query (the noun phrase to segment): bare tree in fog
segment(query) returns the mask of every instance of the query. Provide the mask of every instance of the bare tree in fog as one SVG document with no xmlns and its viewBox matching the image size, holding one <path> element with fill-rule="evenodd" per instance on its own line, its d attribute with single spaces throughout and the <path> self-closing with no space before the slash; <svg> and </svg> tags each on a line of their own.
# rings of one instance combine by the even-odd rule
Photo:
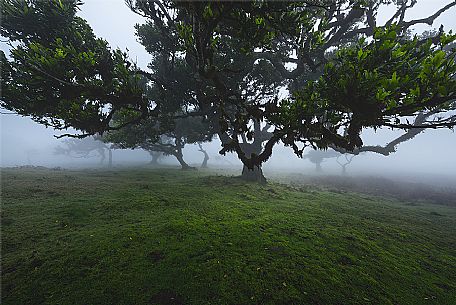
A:
<svg viewBox="0 0 456 305">
<path fill-rule="evenodd" d="M 99 163 L 103 164 L 106 158 L 106 151 L 108 154 L 108 166 L 111 167 L 112 165 L 112 148 L 110 144 L 107 144 L 102 141 L 102 137 L 98 135 L 79 139 L 72 138 L 63 140 L 62 145 L 57 146 L 54 150 L 54 154 L 59 155 L 65 155 L 74 158 L 86 158 L 93 157 L 92 152 L 99 156 L 100 160 Z"/>
<path fill-rule="evenodd" d="M 315 164 L 315 168 L 316 172 L 322 172 L 322 168 L 321 163 L 322 163 L 327 159 L 339 157 L 341 155 L 340 153 L 333 150 L 312 150 L 303 156 L 303 159 L 308 159 L 311 163 Z"/>
<path fill-rule="evenodd" d="M 355 156 L 355 155 L 342 154 L 344 155 L 340 155 L 336 158 L 336 162 L 341 166 L 342 170 L 342 175 L 346 175 L 346 168 L 352 161 Z M 339 160 L 343 157 L 345 160 L 346 161 L 341 161 Z"/>
</svg>

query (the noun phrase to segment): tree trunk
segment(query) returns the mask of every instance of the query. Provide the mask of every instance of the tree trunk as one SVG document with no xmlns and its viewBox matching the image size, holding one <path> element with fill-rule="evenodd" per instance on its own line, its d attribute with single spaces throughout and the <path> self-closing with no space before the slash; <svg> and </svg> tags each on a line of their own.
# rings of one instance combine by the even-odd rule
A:
<svg viewBox="0 0 456 305">
<path fill-rule="evenodd" d="M 101 165 L 103 164 L 105 159 L 106 159 L 105 151 L 104 148 L 100 148 L 99 147 L 98 152 L 100 155 L 100 159 L 99 164 Z"/>
<path fill-rule="evenodd" d="M 321 163 L 315 163 L 316 167 L 316 172 L 322 172 L 322 168 Z"/>
<path fill-rule="evenodd" d="M 207 153 L 205 153 L 204 159 L 201 165 L 201 168 L 208 168 L 208 163 L 209 157 Z"/>
<path fill-rule="evenodd" d="M 175 155 L 176 158 L 180 164 L 182 168 L 182 170 L 184 170 L 195 169 L 195 168 L 190 166 L 184 161 L 182 152 L 177 152 Z"/>
<path fill-rule="evenodd" d="M 347 174 L 346 169 L 346 164 L 344 165 L 342 165 L 342 175 L 346 176 L 345 175 Z"/>
<path fill-rule="evenodd" d="M 244 180 L 249 181 L 258 182 L 263 184 L 267 183 L 267 181 L 263 174 L 262 167 L 255 167 L 253 168 L 255 169 L 251 170 L 247 167 L 244 164 L 241 178 Z"/>
<path fill-rule="evenodd" d="M 152 151 L 150 152 L 149 153 L 151 157 L 151 161 L 148 163 L 155 166 L 159 164 L 158 161 L 159 157 L 160 159 L 160 154 L 161 153 Z"/>
<path fill-rule="evenodd" d="M 108 155 L 109 153 L 108 158 L 108 166 L 111 167 L 112 167 L 112 149 L 108 148 Z"/>
<path fill-rule="evenodd" d="M 200 143 L 198 143 L 199 147 L 199 151 L 203 153 L 204 155 L 204 159 L 201 165 L 201 168 L 206 168 L 208 167 L 207 163 L 208 165 L 209 156 L 206 151 L 205 149 L 204 151 L 202 144 Z"/>
</svg>

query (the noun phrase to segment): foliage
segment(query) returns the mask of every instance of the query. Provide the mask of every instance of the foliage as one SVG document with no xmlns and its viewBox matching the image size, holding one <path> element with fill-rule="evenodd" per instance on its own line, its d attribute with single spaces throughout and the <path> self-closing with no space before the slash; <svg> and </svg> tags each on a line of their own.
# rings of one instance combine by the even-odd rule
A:
<svg viewBox="0 0 456 305">
<path fill-rule="evenodd" d="M 424 42 L 417 39 L 401 41 L 396 39 L 395 27 L 376 30 L 373 42 L 366 44 L 363 39 L 354 47 L 340 50 L 335 59 L 326 64 L 324 73 L 317 81 L 309 82 L 302 90 L 295 92 L 293 99 L 281 104 L 278 113 L 272 121 L 283 130 L 293 130 L 293 136 L 302 141 L 307 141 L 320 148 L 326 148 L 332 144 L 350 150 L 363 146 L 360 136 L 363 127 L 377 128 L 382 126 L 397 127 L 405 126 L 399 119 L 416 115 L 424 109 L 443 112 L 451 107 L 455 98 L 456 88 L 456 67 L 453 56 L 448 57 L 442 49 L 450 42 L 456 39 L 455 35 L 442 35 L 440 41 L 433 46 L 431 39 Z M 341 126 L 347 126 L 346 132 L 343 136 L 338 133 Z M 452 126 L 453 122 L 443 123 L 439 126 Z M 438 123 L 433 127 L 439 127 Z"/>
<path fill-rule="evenodd" d="M 126 53 L 119 50 L 112 51 L 105 40 L 95 37 L 89 25 L 81 18 L 74 15 L 81 1 L 37 1 L 17 1 L 1 0 L 2 15 L 1 34 L 15 44 L 11 51 L 11 61 L 1 52 L 2 70 L 2 95 L 1 106 L 20 114 L 30 116 L 36 121 L 58 129 L 75 128 L 91 135 L 114 127 L 109 125 L 112 117 L 119 110 L 125 108 L 132 109 L 144 116 L 147 112 L 148 102 L 142 98 L 143 93 L 139 83 L 139 76 L 135 72 L 135 67 L 128 61 Z"/>
<path fill-rule="evenodd" d="M 334 2 L 249 1 L 231 2 L 126 0 L 127 5 L 135 12 L 147 18 L 147 23 L 136 26 L 138 38 L 151 55 L 150 72 L 142 71 L 130 63 L 123 52 L 110 50 L 106 42 L 95 37 L 87 24 L 74 14 L 80 2 L 76 1 L 62 3 L 57 0 L 43 2 L 34 0 L 23 2 L 3 0 L 2 12 L 6 17 L 1 33 L 19 45 L 11 52 L 11 60 L 2 54 L 3 107 L 57 128 L 75 127 L 89 134 L 120 129 L 134 122 L 152 127 L 148 139 L 158 141 L 161 137 L 155 131 L 171 132 L 178 118 L 195 117 L 208 127 L 208 133 L 216 133 L 223 144 L 221 153 L 235 152 L 248 169 L 259 168 L 271 156 L 275 145 L 281 141 L 301 157 L 306 146 L 354 151 L 362 146 L 361 132 L 366 127 L 417 128 L 452 128 L 456 123 L 456 118 L 449 110 L 455 109 L 455 69 L 454 53 L 447 50 L 456 37 L 444 32 L 442 28 L 429 39 L 408 39 L 410 26 L 422 23 L 431 24 L 439 15 L 455 6 L 456 2 L 446 5 L 427 18 L 405 21 L 405 11 L 414 6 L 417 1 L 372 1 L 346 0 Z M 377 26 L 376 15 L 380 6 L 385 3 L 395 5 L 397 10 L 384 26 Z M 418 126 L 408 123 L 408 119 L 419 114 L 434 114 Z M 279 98 L 281 90 L 291 92 L 291 98 Z M 52 25 L 43 20 L 55 20 L 58 27 L 49 29 Z M 29 15 L 37 24 L 31 25 L 26 22 Z"/>
<path fill-rule="evenodd" d="M 454 40 L 454 36 L 441 31 L 429 40 L 407 40 L 409 26 L 420 23 L 432 24 L 435 18 L 456 4 L 449 4 L 430 17 L 420 20 L 404 21 L 404 12 L 415 3 L 397 2 L 398 10 L 384 27 L 377 27 L 375 17 L 381 1 L 344 1 L 319 5 L 306 2 L 189 2 L 167 1 L 145 7 L 143 1 L 129 1 L 131 9 L 152 19 L 149 28 L 154 26 L 165 31 L 170 28 L 177 29 L 185 49 L 186 62 L 205 84 L 197 99 L 202 113 L 215 113 L 213 122 L 223 145 L 222 153 L 235 152 L 245 165 L 251 169 L 258 167 L 271 156 L 273 146 L 280 141 L 293 148 L 297 156 L 302 156 L 303 147 L 310 145 L 317 149 L 334 146 L 351 151 L 362 146 L 361 132 L 365 127 L 422 128 L 452 127 L 455 123 L 454 117 L 423 122 L 422 127 L 406 123 L 406 118 L 427 111 L 444 113 L 455 105 L 454 79 L 455 71 L 454 54 L 445 54 L 442 49 Z M 252 129 L 256 122 L 272 125 L 274 129 L 260 152 L 246 152 L 242 147 L 259 131 Z M 277 98 L 278 89 L 285 87 L 293 91 L 292 99 L 282 100 Z M 157 22 L 155 17 L 161 10 L 167 22 Z M 252 83 L 258 88 L 252 91 L 244 89 Z M 286 65 L 291 63 L 297 66 L 290 71 Z M 266 94 L 261 88 L 268 88 L 270 94 Z M 349 13 L 339 15 L 342 8 Z M 254 74 L 256 68 L 264 73 Z M 339 49 L 334 57 L 332 49 Z M 267 81 L 265 75 L 272 76 Z"/>
<path fill-rule="evenodd" d="M 182 148 L 186 144 L 192 144 L 211 140 L 212 134 L 209 127 L 198 117 L 188 117 L 176 119 L 164 128 L 159 124 L 154 121 L 149 120 L 145 120 L 141 123 L 129 125 L 119 130 L 110 132 L 104 136 L 104 140 L 123 148 L 141 148 L 154 151 L 153 146 L 163 144 L 170 145 L 173 140 L 177 140 L 182 144 Z"/>
</svg>

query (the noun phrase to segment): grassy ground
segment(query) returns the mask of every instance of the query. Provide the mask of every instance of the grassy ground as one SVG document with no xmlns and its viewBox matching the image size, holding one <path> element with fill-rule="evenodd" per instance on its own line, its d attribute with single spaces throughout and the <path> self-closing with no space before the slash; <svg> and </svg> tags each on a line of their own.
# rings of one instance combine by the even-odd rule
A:
<svg viewBox="0 0 456 305">
<path fill-rule="evenodd" d="M 245 183 L 233 177 L 211 176 L 203 172 L 186 172 L 170 169 L 166 170 L 64 171 L 3 169 L 2 178 L 2 304 L 290 304 L 456 304 L 456 208 L 419 203 L 418 205 L 359 194 L 323 191 L 309 187 L 291 187 L 274 183 L 264 186 Z"/>
</svg>

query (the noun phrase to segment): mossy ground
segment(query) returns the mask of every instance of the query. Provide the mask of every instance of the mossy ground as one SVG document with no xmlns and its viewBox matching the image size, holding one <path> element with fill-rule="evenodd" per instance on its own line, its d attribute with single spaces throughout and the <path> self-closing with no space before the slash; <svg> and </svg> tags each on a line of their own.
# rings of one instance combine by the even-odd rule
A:
<svg viewBox="0 0 456 305">
<path fill-rule="evenodd" d="M 266 185 L 247 183 L 233 177 L 216 176 L 212 173 L 146 169 L 70 171 L 25 170 L 3 169 L 2 177 L 2 304 L 9 304 L 263 304 L 456 304 L 456 208 L 421 203 L 413 204 L 352 193 L 327 192 L 307 187 L 294 187 L 273 183 Z"/>
</svg>

